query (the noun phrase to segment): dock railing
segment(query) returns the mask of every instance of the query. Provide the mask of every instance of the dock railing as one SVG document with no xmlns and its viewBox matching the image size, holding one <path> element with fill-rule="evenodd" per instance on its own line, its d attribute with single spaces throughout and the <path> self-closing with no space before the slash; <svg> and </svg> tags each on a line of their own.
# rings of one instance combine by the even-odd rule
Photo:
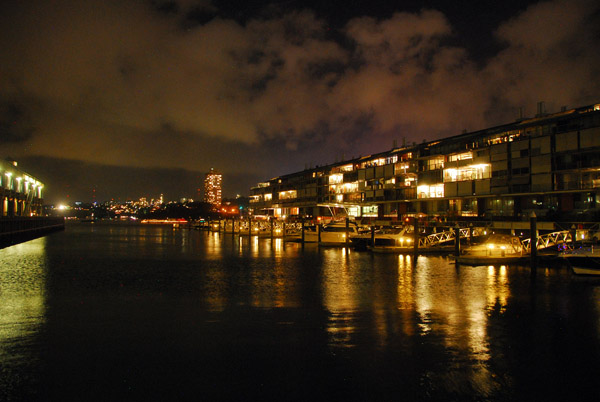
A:
<svg viewBox="0 0 600 402">
<path fill-rule="evenodd" d="M 539 235 L 537 238 L 536 249 L 539 250 L 559 245 L 565 243 L 572 243 L 572 236 L 571 232 L 567 231 L 556 231 L 558 232 L 547 233 L 549 234 Z M 531 250 L 531 239 L 527 238 L 522 240 L 522 244 L 525 251 L 529 253 Z"/>
</svg>

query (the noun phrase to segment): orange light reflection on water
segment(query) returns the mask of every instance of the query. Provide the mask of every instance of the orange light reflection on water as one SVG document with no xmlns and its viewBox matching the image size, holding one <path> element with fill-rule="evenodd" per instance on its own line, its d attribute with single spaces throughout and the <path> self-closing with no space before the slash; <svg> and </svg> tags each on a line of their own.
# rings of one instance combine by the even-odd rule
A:
<svg viewBox="0 0 600 402">
<path fill-rule="evenodd" d="M 325 308 L 329 311 L 330 315 L 326 325 L 326 329 L 328 333 L 331 345 L 341 347 L 353 347 L 352 336 L 355 331 L 354 318 L 354 314 L 358 307 L 358 291 L 356 287 L 356 277 L 353 277 L 353 273 L 349 264 L 349 258 L 350 252 L 344 248 L 332 248 L 323 250 L 323 278 L 322 282 L 323 290 L 323 303 Z"/>
</svg>

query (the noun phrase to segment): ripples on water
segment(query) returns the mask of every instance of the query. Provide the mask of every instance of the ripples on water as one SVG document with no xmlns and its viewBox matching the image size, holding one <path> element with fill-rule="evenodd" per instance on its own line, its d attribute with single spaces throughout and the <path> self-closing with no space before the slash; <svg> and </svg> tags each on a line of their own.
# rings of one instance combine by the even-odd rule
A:
<svg viewBox="0 0 600 402">
<path fill-rule="evenodd" d="M 0 389 L 8 395 L 18 395 L 24 399 L 32 397 L 31 386 L 37 384 L 40 372 L 39 346 L 37 342 L 37 336 L 45 322 L 46 305 L 45 304 L 46 260 L 44 252 L 46 238 L 39 239 L 0 250 Z M 0 393 L 0 400 L 9 400 L 3 398 Z"/>
<path fill-rule="evenodd" d="M 600 369 L 600 280 L 575 278 L 563 268 L 540 268 L 532 279 L 529 267 L 457 267 L 446 257 L 378 255 L 339 248 L 321 248 L 274 240 L 181 230 L 160 226 L 99 225 L 69 225 L 65 232 L 0 250 L 0 388 L 8 400 L 201 400 L 305 400 L 309 399 L 356 400 L 597 400 Z"/>
</svg>

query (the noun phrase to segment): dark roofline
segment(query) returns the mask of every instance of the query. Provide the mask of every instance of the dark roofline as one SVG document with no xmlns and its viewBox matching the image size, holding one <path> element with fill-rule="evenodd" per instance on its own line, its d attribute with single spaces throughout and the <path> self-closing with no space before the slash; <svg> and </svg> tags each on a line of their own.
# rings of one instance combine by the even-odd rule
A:
<svg viewBox="0 0 600 402">
<path fill-rule="evenodd" d="M 576 108 L 529 118 L 519 119 L 518 121 L 475 131 L 456 135 L 409 146 L 400 148 L 396 147 L 389 150 L 376 153 L 369 155 L 324 165 L 275 177 L 269 180 L 269 181 L 301 176 L 307 173 L 317 172 L 323 170 L 328 170 L 335 167 L 350 164 L 359 163 L 367 159 L 374 159 L 391 155 L 396 153 L 413 152 L 435 145 L 442 142 L 451 142 L 460 141 L 506 131 L 513 129 L 524 128 L 535 125 L 545 121 L 555 121 L 572 116 L 578 116 L 585 113 L 600 113 L 600 104 L 593 104 Z"/>
<path fill-rule="evenodd" d="M 600 113 L 600 104 L 593 104 L 576 108 L 529 118 L 520 119 L 514 122 L 470 132 L 448 137 L 419 144 L 415 147 L 424 146 L 430 146 L 438 142 L 453 141 L 477 137 L 488 134 L 492 134 L 510 130 L 510 129 L 525 128 L 531 126 L 537 125 L 546 120 L 553 121 L 560 120 L 563 118 L 574 115 L 578 116 L 585 113 Z"/>
</svg>

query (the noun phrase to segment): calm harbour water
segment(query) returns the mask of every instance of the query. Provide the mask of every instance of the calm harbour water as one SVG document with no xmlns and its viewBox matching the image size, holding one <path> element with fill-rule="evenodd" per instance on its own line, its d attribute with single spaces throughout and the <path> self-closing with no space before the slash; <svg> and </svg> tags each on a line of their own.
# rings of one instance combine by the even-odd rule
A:
<svg viewBox="0 0 600 402">
<path fill-rule="evenodd" d="M 598 400 L 600 395 L 600 279 L 575 277 L 565 268 L 539 268 L 533 278 L 528 267 L 457 267 L 446 257 L 382 255 L 261 239 L 152 226 L 104 224 L 68 224 L 65 231 L 0 250 L 0 401 L 229 400 L 435 401 Z"/>
</svg>

